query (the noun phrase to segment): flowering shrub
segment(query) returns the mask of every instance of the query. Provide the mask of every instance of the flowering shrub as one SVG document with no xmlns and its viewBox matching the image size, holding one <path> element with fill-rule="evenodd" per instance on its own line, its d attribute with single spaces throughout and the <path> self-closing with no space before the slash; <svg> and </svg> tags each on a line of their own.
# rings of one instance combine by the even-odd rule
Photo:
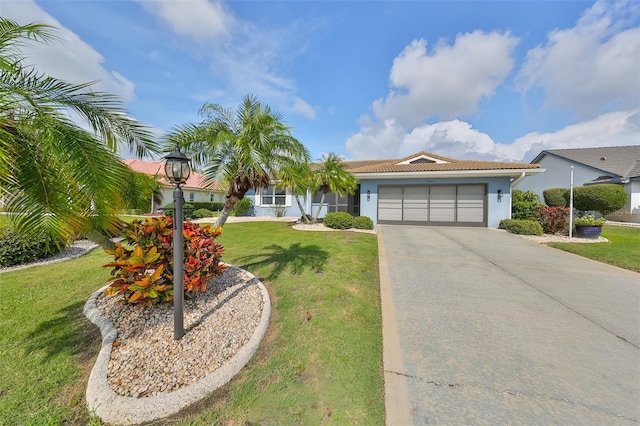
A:
<svg viewBox="0 0 640 426">
<path fill-rule="evenodd" d="M 556 234 L 560 233 L 564 234 L 568 233 L 568 222 L 569 208 L 563 207 L 555 207 L 539 206 L 534 209 L 535 217 L 542 227 L 545 234 Z"/>
<path fill-rule="evenodd" d="M 173 220 L 168 216 L 156 218 L 149 218 L 142 221 L 136 220 L 125 226 L 123 232 L 124 240 L 133 250 L 127 248 L 121 243 L 116 244 L 115 250 L 106 250 L 107 254 L 114 255 L 114 261 L 103 266 L 112 267 L 110 285 L 105 291 L 106 295 L 117 294 L 124 294 L 128 302 L 142 305 L 173 300 Z M 222 228 L 213 229 L 209 226 L 202 227 L 196 223 L 186 222 L 183 227 L 184 245 L 184 290 L 188 293 L 196 293 L 206 290 L 208 279 L 220 274 L 225 267 L 219 263 L 224 249 L 214 239 L 222 233 Z"/>
<path fill-rule="evenodd" d="M 582 225 L 597 226 L 601 226 L 605 224 L 606 222 L 605 218 L 603 217 L 597 219 L 592 215 L 584 215 L 575 219 L 574 220 L 574 225 Z"/>
</svg>

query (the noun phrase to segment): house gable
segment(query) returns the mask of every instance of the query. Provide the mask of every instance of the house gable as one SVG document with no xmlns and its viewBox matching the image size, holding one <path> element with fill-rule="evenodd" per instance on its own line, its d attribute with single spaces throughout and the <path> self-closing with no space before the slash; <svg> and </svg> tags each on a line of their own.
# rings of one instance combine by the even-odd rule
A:
<svg viewBox="0 0 640 426">
<path fill-rule="evenodd" d="M 550 150 L 542 151 L 531 163 L 542 163 L 545 156 L 555 157 L 576 165 L 580 165 L 592 169 L 600 175 L 608 175 L 612 177 L 623 178 L 640 178 L 640 145 L 634 146 L 607 147 L 589 148 Z"/>
</svg>

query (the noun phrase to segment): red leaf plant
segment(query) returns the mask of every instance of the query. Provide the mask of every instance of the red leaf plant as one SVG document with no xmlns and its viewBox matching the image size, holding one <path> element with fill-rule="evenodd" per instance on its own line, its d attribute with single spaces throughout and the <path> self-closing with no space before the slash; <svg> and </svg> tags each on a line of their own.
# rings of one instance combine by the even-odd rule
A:
<svg viewBox="0 0 640 426">
<path fill-rule="evenodd" d="M 106 253 L 114 256 L 114 261 L 103 266 L 113 268 L 111 272 L 112 277 L 106 281 L 112 282 L 105 291 L 105 295 L 123 294 L 128 302 L 140 305 L 149 305 L 173 300 L 173 219 L 168 216 L 133 221 L 124 227 L 123 233 L 124 241 L 115 245 L 115 250 L 106 250 Z M 222 228 L 213 229 L 209 225 L 203 226 L 189 222 L 183 224 L 184 248 L 184 292 L 192 295 L 206 291 L 208 280 L 221 274 L 225 266 L 219 263 L 224 249 L 215 239 L 222 233 Z M 124 247 L 134 247 L 129 249 Z"/>
</svg>

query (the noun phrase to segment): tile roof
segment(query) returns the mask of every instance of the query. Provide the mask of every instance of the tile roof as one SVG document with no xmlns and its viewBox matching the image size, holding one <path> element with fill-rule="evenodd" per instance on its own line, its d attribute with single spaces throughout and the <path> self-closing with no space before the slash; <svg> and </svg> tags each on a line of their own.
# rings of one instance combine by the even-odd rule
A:
<svg viewBox="0 0 640 426">
<path fill-rule="evenodd" d="M 123 163 L 130 167 L 134 171 L 154 177 L 163 185 L 168 186 L 174 186 L 167 182 L 164 170 L 164 162 L 150 162 L 133 159 L 128 160 L 123 160 Z M 199 173 L 192 170 L 190 175 L 183 187 L 184 188 L 221 191 L 224 190 L 219 183 L 214 181 L 212 186 L 208 186 L 205 177 Z"/>
<path fill-rule="evenodd" d="M 533 162 L 539 161 L 544 155 L 549 154 L 569 160 L 573 162 L 585 165 L 612 175 L 625 178 L 640 177 L 640 145 L 633 146 L 604 147 L 596 148 L 562 149 L 542 151 Z"/>
<path fill-rule="evenodd" d="M 541 168 L 538 164 L 522 163 L 496 162 L 472 160 L 457 160 L 421 151 L 421 152 L 400 159 L 384 160 L 358 161 L 344 161 L 352 172 L 357 174 L 364 173 L 390 173 L 399 172 L 460 171 L 483 170 L 535 169 Z M 440 163 L 425 163 L 399 164 L 415 158 L 419 158 L 425 156 L 446 162 Z"/>
</svg>

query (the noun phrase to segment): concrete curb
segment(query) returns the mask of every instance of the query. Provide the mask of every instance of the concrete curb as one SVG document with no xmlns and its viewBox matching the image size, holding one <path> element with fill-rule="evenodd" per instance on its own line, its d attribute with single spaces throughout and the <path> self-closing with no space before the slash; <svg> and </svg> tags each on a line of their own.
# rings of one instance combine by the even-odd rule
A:
<svg viewBox="0 0 640 426">
<path fill-rule="evenodd" d="M 387 256 L 384 246 L 382 233 L 378 225 L 378 250 L 380 285 L 383 345 L 383 371 L 385 394 L 385 425 L 390 426 L 401 426 L 413 424 L 412 408 L 409 396 L 409 391 L 404 367 L 393 298 L 393 294 L 390 282 L 387 260 Z"/>
<path fill-rule="evenodd" d="M 107 380 L 108 363 L 110 358 L 112 345 L 117 336 L 117 332 L 111 321 L 102 315 L 96 304 L 96 299 L 107 286 L 94 293 L 85 304 L 84 311 L 85 316 L 100 329 L 102 336 L 102 345 L 95 364 L 90 374 L 87 386 L 86 399 L 90 411 L 98 416 L 105 422 L 111 424 L 128 425 L 154 421 L 177 413 L 183 409 L 203 399 L 216 389 L 230 381 L 248 362 L 255 353 L 267 330 L 271 313 L 270 299 L 267 290 L 257 278 L 246 270 L 241 270 L 248 282 L 256 285 L 260 288 L 263 298 L 263 308 L 260 321 L 249 341 L 240 349 L 236 355 L 218 369 L 198 382 L 170 393 L 144 398 L 134 398 L 117 395 L 109 386 Z"/>
</svg>

